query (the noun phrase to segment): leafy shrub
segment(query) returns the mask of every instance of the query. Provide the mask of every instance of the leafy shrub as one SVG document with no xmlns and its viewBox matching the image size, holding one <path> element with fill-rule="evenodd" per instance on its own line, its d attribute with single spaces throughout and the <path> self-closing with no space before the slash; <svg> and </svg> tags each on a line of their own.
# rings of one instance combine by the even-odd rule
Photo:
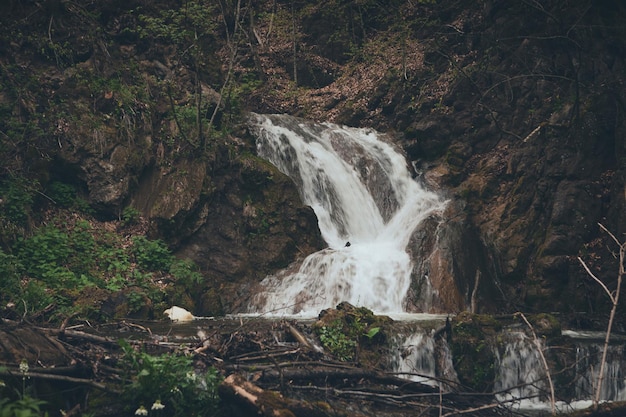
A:
<svg viewBox="0 0 626 417">
<path fill-rule="evenodd" d="M 0 196 L 2 196 L 2 204 L 0 204 L 0 217 L 4 217 L 8 221 L 23 226 L 27 222 L 38 184 L 28 179 L 21 177 L 16 177 L 5 181 L 0 184 Z"/>
<path fill-rule="evenodd" d="M 141 212 L 133 207 L 129 206 L 125 207 L 122 213 L 121 220 L 122 221 L 124 225 L 128 226 L 137 223 L 140 217 Z"/>
<path fill-rule="evenodd" d="M 383 317 L 379 318 L 374 315 L 372 311 L 364 307 L 355 307 L 347 303 L 341 303 L 336 311 L 324 317 L 313 327 L 324 348 L 338 359 L 344 361 L 354 360 L 358 352 L 360 356 L 364 350 L 371 350 L 372 346 L 381 343 L 385 338 L 380 326 L 388 319 Z"/>
<path fill-rule="evenodd" d="M 137 236 L 132 239 L 133 244 L 132 248 L 132 252 L 139 266 L 151 271 L 164 270 L 169 270 L 170 266 L 172 263 L 172 255 L 164 242 L 160 240 L 150 240 L 143 236 Z"/>
<path fill-rule="evenodd" d="M 17 257 L 4 253 L 0 248 L 0 287 L 2 290 L 0 293 L 0 302 L 4 304 L 9 301 L 16 301 L 19 296 L 21 290 L 20 285 L 21 270 L 24 268 Z"/>
<path fill-rule="evenodd" d="M 41 407 L 47 402 L 27 396 L 24 396 L 18 400 L 12 401 L 7 398 L 0 398 L 0 417 L 31 417 L 48 416 L 48 413 L 42 412 Z"/>
<path fill-rule="evenodd" d="M 57 181 L 53 181 L 48 187 L 47 193 L 48 197 L 54 201 L 55 203 L 64 208 L 73 208 L 84 213 L 91 213 L 92 209 L 86 201 L 78 196 L 76 188 L 72 185 Z"/>
<path fill-rule="evenodd" d="M 357 346 L 357 341 L 353 338 L 346 335 L 343 328 L 343 323 L 339 320 L 335 320 L 327 326 L 322 326 L 318 331 L 319 337 L 324 347 L 340 360 L 345 361 L 353 360 L 355 355 Z"/>
<path fill-rule="evenodd" d="M 21 240 L 18 244 L 18 254 L 24 265 L 27 274 L 32 277 L 44 280 L 51 280 L 50 284 L 54 284 L 54 278 L 55 274 L 60 273 L 62 269 L 67 263 L 72 252 L 70 245 L 70 238 L 66 233 L 53 226 L 47 226 L 38 230 L 37 233 L 29 238 Z"/>
<path fill-rule="evenodd" d="M 71 267 L 72 271 L 78 274 L 90 274 L 95 266 L 96 262 L 95 256 L 97 252 L 96 242 L 92 233 L 91 225 L 86 220 L 79 220 L 76 224 L 70 234 L 70 245 L 71 253 L 69 259 L 69 266 Z"/>
<path fill-rule="evenodd" d="M 195 372 L 192 359 L 186 356 L 167 353 L 159 356 L 154 356 L 142 351 L 137 351 L 125 341 L 120 342 L 124 354 L 123 359 L 124 369 L 128 369 L 130 384 L 124 391 L 125 400 L 133 407 L 149 407 L 153 405 L 165 406 L 166 414 L 174 416 L 201 415 L 213 416 L 218 406 L 218 396 L 217 391 L 221 378 L 217 371 L 210 367 L 204 375 L 200 375 Z"/>
<path fill-rule="evenodd" d="M 195 284 L 200 284 L 203 280 L 202 274 L 198 271 L 198 267 L 194 262 L 188 259 L 175 259 L 171 264 L 169 272 L 176 278 L 177 282 L 186 286 L 191 286 Z"/>
<path fill-rule="evenodd" d="M 56 181 L 53 181 L 49 186 L 48 195 L 54 202 L 63 207 L 69 208 L 73 205 L 76 199 L 76 192 L 75 188 L 71 185 Z"/>
</svg>

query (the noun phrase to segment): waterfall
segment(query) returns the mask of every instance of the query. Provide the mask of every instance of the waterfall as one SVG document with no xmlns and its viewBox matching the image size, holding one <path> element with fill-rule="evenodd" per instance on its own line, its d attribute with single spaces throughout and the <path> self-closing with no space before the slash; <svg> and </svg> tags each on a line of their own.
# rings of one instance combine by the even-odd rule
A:
<svg viewBox="0 0 626 417">
<path fill-rule="evenodd" d="M 524 332 L 514 331 L 503 334 L 501 340 L 504 345 L 504 354 L 498 355 L 498 374 L 495 385 L 498 400 L 513 408 L 524 409 L 549 409 L 549 390 L 547 382 L 547 376 L 536 345 Z M 573 380 L 568 387 L 556 386 L 557 396 L 562 398 L 555 403 L 557 410 L 565 412 L 590 406 L 595 395 L 595 388 L 597 384 L 603 345 L 580 338 L 571 338 L 569 345 L 575 347 L 575 356 L 571 365 L 566 363 L 561 365 L 563 369 L 550 369 L 553 380 L 566 369 L 574 369 Z M 609 346 L 607 361 L 605 366 L 600 401 L 626 401 L 626 375 L 624 371 L 624 343 Z M 581 333 L 566 331 L 563 336 L 575 337 Z M 544 355 L 551 347 L 542 346 Z M 564 346 L 556 348 L 562 350 Z"/>
<path fill-rule="evenodd" d="M 576 351 L 576 370 L 577 377 L 575 389 L 577 398 L 591 399 L 595 396 L 596 384 L 597 384 L 603 345 L 596 343 L 578 345 Z M 624 370 L 624 345 L 611 345 L 608 350 L 607 361 L 605 365 L 601 390 L 600 401 L 626 401 L 626 373 Z"/>
<path fill-rule="evenodd" d="M 310 255 L 296 270 L 287 269 L 264 279 L 261 285 L 262 289 L 252 303 L 251 312 L 268 312 L 279 314 L 317 315 L 321 309 L 332 307 L 342 301 L 367 307 L 378 313 L 400 313 L 411 282 L 413 263 L 406 249 L 412 234 L 426 218 L 441 213 L 447 203 L 436 194 L 427 190 L 412 178 L 405 159 L 382 135 L 370 129 L 358 129 L 326 123 L 320 124 L 285 115 L 255 115 L 251 115 L 250 130 L 256 137 L 258 155 L 268 160 L 294 181 L 298 188 L 303 202 L 312 207 L 317 216 L 320 230 L 328 248 Z"/>
<path fill-rule="evenodd" d="M 413 332 L 407 335 L 400 334 L 394 337 L 391 343 L 390 368 L 392 372 L 403 378 L 435 387 L 439 387 L 444 392 L 451 391 L 453 386 L 458 385 L 458 378 L 453 366 L 451 351 L 445 339 L 438 337 L 434 337 L 433 332 L 428 333 L 424 330 Z"/>
<path fill-rule="evenodd" d="M 533 342 L 524 332 L 515 331 L 503 334 L 503 341 L 505 346 L 503 355 L 496 354 L 498 360 L 497 366 L 498 372 L 495 383 L 496 396 L 500 402 L 512 404 L 524 409 L 541 408 L 547 408 L 546 399 L 549 395 L 546 379 L 546 373 L 537 347 Z"/>
<path fill-rule="evenodd" d="M 394 349 L 391 361 L 393 371 L 410 380 L 436 386 L 436 377 L 435 344 L 434 339 L 425 333 L 414 333 L 406 337 L 399 336 L 399 340 L 395 340 L 393 344 L 398 347 Z"/>
</svg>

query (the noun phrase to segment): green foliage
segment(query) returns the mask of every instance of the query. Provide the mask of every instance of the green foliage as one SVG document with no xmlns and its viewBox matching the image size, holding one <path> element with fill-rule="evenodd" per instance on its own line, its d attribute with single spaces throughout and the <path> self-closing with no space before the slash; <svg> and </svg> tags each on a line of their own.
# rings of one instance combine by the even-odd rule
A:
<svg viewBox="0 0 626 417">
<path fill-rule="evenodd" d="M 36 280 L 28 280 L 19 295 L 19 300 L 22 301 L 16 305 L 19 309 L 23 308 L 23 312 L 32 312 L 41 311 L 49 305 L 53 303 L 54 300 L 44 283 Z"/>
<path fill-rule="evenodd" d="M 35 194 L 38 187 L 38 183 L 23 177 L 13 177 L 0 183 L 0 196 L 2 196 L 2 201 L 0 205 L 0 217 L 5 219 L 5 221 L 11 222 L 21 226 L 25 225 L 31 212 Z"/>
<path fill-rule="evenodd" d="M 63 207 L 67 208 L 71 207 L 74 203 L 76 199 L 76 192 L 75 188 L 71 185 L 56 181 L 54 181 L 49 185 L 48 196 L 58 204 Z"/>
<path fill-rule="evenodd" d="M 136 236 L 129 242 L 116 234 L 105 232 L 93 227 L 89 220 L 71 218 L 70 222 L 66 219 L 54 219 L 28 237 L 19 239 L 13 246 L 11 254 L 0 249 L 0 301 L 6 304 L 10 302 L 22 313 L 34 313 L 53 303 L 57 308 L 55 315 L 75 313 L 88 315 L 98 313 L 86 302 L 75 302 L 84 291 L 92 291 L 86 287 L 95 287 L 112 292 L 127 290 L 129 312 L 138 312 L 144 308 L 148 298 L 154 306 L 163 301 L 165 294 L 162 288 L 154 282 L 168 273 L 175 278 L 179 287 L 188 289 L 202 283 L 203 278 L 193 261 L 176 259 L 162 240 L 150 240 L 143 236 Z"/>
<path fill-rule="evenodd" d="M 357 341 L 352 338 L 347 336 L 344 332 L 342 320 L 335 320 L 330 325 L 321 327 L 318 331 L 319 338 L 325 348 L 329 350 L 335 357 L 342 361 L 349 361 L 355 358 L 357 345 Z"/>
<path fill-rule="evenodd" d="M 67 272 L 64 268 L 68 261 L 71 253 L 70 243 L 70 239 L 68 235 L 54 226 L 46 226 L 39 230 L 36 234 L 29 238 L 21 240 L 18 245 L 17 250 L 18 254 L 24 265 L 27 274 L 50 284 L 56 285 L 55 275 Z"/>
<path fill-rule="evenodd" d="M 77 196 L 76 188 L 72 185 L 57 181 L 53 181 L 48 187 L 47 194 L 48 197 L 61 207 L 66 208 L 73 208 L 84 213 L 91 213 L 91 209 L 85 200 Z"/>
<path fill-rule="evenodd" d="M 123 360 L 124 369 L 128 371 L 129 386 L 124 391 L 125 400 L 134 408 L 143 407 L 149 409 L 156 403 L 163 404 L 166 415 L 177 416 L 197 415 L 210 416 L 216 412 L 219 400 L 217 390 L 222 378 L 214 368 L 209 368 L 204 375 L 195 373 L 192 359 L 188 356 L 167 353 L 159 356 L 154 356 L 142 351 L 137 351 L 125 341 L 120 341 L 124 353 Z"/>
<path fill-rule="evenodd" d="M 161 10 L 158 16 L 150 16 L 146 14 L 140 14 L 139 19 L 142 24 L 138 31 L 140 37 L 146 39 L 155 39 L 169 43 L 174 43 L 185 50 L 193 44 L 199 43 L 198 41 L 211 35 L 216 30 L 216 25 L 214 17 L 215 5 L 213 2 L 207 2 L 200 0 L 191 0 L 185 2 L 183 7 L 172 8 Z"/>
<path fill-rule="evenodd" d="M 20 283 L 21 274 L 23 267 L 20 261 L 16 256 L 7 254 L 0 249 L 0 287 L 2 290 L 0 293 L 0 303 L 4 304 L 17 297 L 21 290 Z"/>
<path fill-rule="evenodd" d="M 49 414 L 42 412 L 41 407 L 47 403 L 45 402 L 28 396 L 24 396 L 18 400 L 12 401 L 7 398 L 0 398 L 0 417 L 35 417 L 46 416 Z"/>
<path fill-rule="evenodd" d="M 178 284 L 182 284 L 186 287 L 191 287 L 196 284 L 200 284 L 203 282 L 203 278 L 202 274 L 198 270 L 197 265 L 192 261 L 188 259 L 175 259 L 172 263 L 169 271 L 176 279 Z"/>
<path fill-rule="evenodd" d="M 173 262 L 173 258 L 166 244 L 160 240 L 150 240 L 143 236 L 135 236 L 132 240 L 133 244 L 132 248 L 132 252 L 139 266 L 150 271 L 163 270 L 168 270 Z"/>
<path fill-rule="evenodd" d="M 382 316 L 378 317 L 370 310 L 364 307 L 355 307 L 347 303 L 341 303 L 336 310 L 328 313 L 313 327 L 324 347 L 339 360 L 346 361 L 354 360 L 358 352 L 360 361 L 364 359 L 364 354 L 370 359 L 375 359 L 371 347 L 383 342 L 385 338 L 382 327 L 390 318 Z"/>
<path fill-rule="evenodd" d="M 125 207 L 122 213 L 121 220 L 122 221 L 124 225 L 128 226 L 130 225 L 137 224 L 139 220 L 141 215 L 140 211 L 134 208 L 135 207 L 127 206 L 129 207 Z"/>
<path fill-rule="evenodd" d="M 230 83 L 226 96 L 226 104 L 232 114 L 239 114 L 243 107 L 243 98 L 248 96 L 262 85 L 262 81 L 258 79 L 254 73 L 245 73 L 240 79 L 235 82 Z"/>
<path fill-rule="evenodd" d="M 364 332 L 364 336 L 371 340 L 372 339 L 378 334 L 380 333 L 381 328 L 379 327 L 371 327 L 365 334 Z"/>
<path fill-rule="evenodd" d="M 24 358 L 19 365 L 19 373 L 21 376 L 21 388 L 12 387 L 4 383 L 4 381 L 0 379 L 0 417 L 36 417 L 46 416 L 49 414 L 41 409 L 46 403 L 46 402 L 30 396 L 27 392 L 31 391 L 32 387 L 28 387 L 26 383 L 28 376 L 29 367 L 27 362 Z M 0 366 L 0 371 L 6 371 L 6 367 Z"/>
</svg>

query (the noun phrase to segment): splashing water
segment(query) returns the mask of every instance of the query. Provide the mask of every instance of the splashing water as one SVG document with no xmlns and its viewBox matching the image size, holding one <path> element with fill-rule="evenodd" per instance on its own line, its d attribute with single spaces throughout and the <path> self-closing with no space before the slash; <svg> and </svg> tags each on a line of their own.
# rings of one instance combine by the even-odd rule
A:
<svg viewBox="0 0 626 417">
<path fill-rule="evenodd" d="M 312 207 L 317 216 L 321 233 L 329 247 L 306 258 L 297 271 L 285 270 L 267 278 L 261 283 L 263 290 L 252 303 L 251 312 L 271 312 L 275 314 L 316 315 L 323 308 L 333 307 L 341 301 L 367 307 L 378 313 L 398 313 L 403 311 L 403 302 L 409 288 L 413 263 L 406 251 L 412 233 L 428 217 L 442 212 L 446 204 L 438 195 L 425 189 L 411 177 L 405 158 L 373 130 L 350 128 L 327 123 L 317 124 L 286 115 L 252 115 L 250 123 L 251 130 L 256 137 L 258 154 L 272 163 L 282 172 L 291 177 L 298 187 L 303 202 Z"/>
</svg>

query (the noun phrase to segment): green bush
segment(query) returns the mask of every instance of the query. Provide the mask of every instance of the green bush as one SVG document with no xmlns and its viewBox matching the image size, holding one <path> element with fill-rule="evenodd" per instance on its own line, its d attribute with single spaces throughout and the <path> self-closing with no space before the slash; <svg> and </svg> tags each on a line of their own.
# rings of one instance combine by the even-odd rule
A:
<svg viewBox="0 0 626 417">
<path fill-rule="evenodd" d="M 121 220 L 123 224 L 127 226 L 132 225 L 138 223 L 141 214 L 140 211 L 130 206 L 126 207 L 125 207 L 122 213 Z"/>
<path fill-rule="evenodd" d="M 58 181 L 54 181 L 48 185 L 47 196 L 55 203 L 61 207 L 66 208 L 73 208 L 80 212 L 89 214 L 93 212 L 87 201 L 86 201 L 78 196 L 76 188 L 72 185 L 64 183 Z"/>
<path fill-rule="evenodd" d="M 40 407 L 46 404 L 46 402 L 27 396 L 25 396 L 17 400 L 12 401 L 7 398 L 0 398 L 0 417 L 33 417 L 48 416 L 48 413 L 44 413 Z"/>
<path fill-rule="evenodd" d="M 95 242 L 91 225 L 86 220 L 79 220 L 69 234 L 70 238 L 69 246 L 71 251 L 68 261 L 70 267 L 74 273 L 81 274 L 90 275 L 96 266 L 96 257 L 98 254 L 96 240 Z"/>
<path fill-rule="evenodd" d="M 0 287 L 2 290 L 0 293 L 0 303 L 4 304 L 10 301 L 16 302 L 20 296 L 21 290 L 20 284 L 21 272 L 23 267 L 17 257 L 4 253 L 0 248 Z"/>
<path fill-rule="evenodd" d="M 198 270 L 197 265 L 192 261 L 188 259 L 175 259 L 171 264 L 169 272 L 176 278 L 177 282 L 187 287 L 202 283 L 203 279 L 202 274 Z"/>
<path fill-rule="evenodd" d="M 343 324 L 340 320 L 335 320 L 327 326 L 323 326 L 318 330 L 318 334 L 323 346 L 331 352 L 338 359 L 342 361 L 349 361 L 355 358 L 357 346 L 356 338 L 346 335 Z"/>
<path fill-rule="evenodd" d="M 55 284 L 55 275 L 62 272 L 64 266 L 66 266 L 72 252 L 70 245 L 70 239 L 67 233 L 60 230 L 54 226 L 47 226 L 40 229 L 32 237 L 19 241 L 17 247 L 17 252 L 24 265 L 27 274 L 32 277 L 43 280 L 52 285 Z"/>
<path fill-rule="evenodd" d="M 49 188 L 47 192 L 48 196 L 57 204 L 63 207 L 67 208 L 72 207 L 76 199 L 76 192 L 75 188 L 71 185 L 56 181 L 54 181 L 47 187 Z"/>
<path fill-rule="evenodd" d="M 4 181 L 0 185 L 0 196 L 2 196 L 2 202 L 0 205 L 0 217 L 4 217 L 6 221 L 22 226 L 26 224 L 29 216 L 38 184 L 37 182 L 21 177 L 16 177 Z"/>
<path fill-rule="evenodd" d="M 163 301 L 165 294 L 162 287 L 153 282 L 169 273 L 185 291 L 201 283 L 203 278 L 195 264 L 189 260 L 179 260 L 174 257 L 165 243 L 160 240 L 150 240 L 143 236 L 133 237 L 130 246 L 127 240 L 118 235 L 93 227 L 92 222 L 79 218 L 68 216 L 49 220 L 47 225 L 35 230 L 31 236 L 19 238 L 13 245 L 10 252 L 0 251 L 0 302 L 14 304 L 20 313 L 34 313 L 51 304 L 56 306 L 51 319 L 60 318 L 67 314 L 91 314 L 87 303 L 76 303 L 87 286 L 94 286 L 113 293 L 131 288 L 130 305 L 132 311 L 138 311 L 149 299 L 154 307 Z"/>
<path fill-rule="evenodd" d="M 124 391 L 125 402 L 135 409 L 142 407 L 146 409 L 157 409 L 164 406 L 164 414 L 170 416 L 181 416 L 196 415 L 209 416 L 214 415 L 217 410 L 219 398 L 217 392 L 221 377 L 214 368 L 209 368 L 205 374 L 198 374 L 194 371 L 192 358 L 186 356 L 168 353 L 158 356 L 154 356 L 142 351 L 137 351 L 125 341 L 120 341 L 124 353 L 123 360 L 124 369 L 128 370 L 129 385 Z"/>
<path fill-rule="evenodd" d="M 173 260 L 173 258 L 166 244 L 160 240 L 150 240 L 143 236 L 137 236 L 132 238 L 133 245 L 131 250 L 139 266 L 150 271 L 165 270 L 169 270 Z"/>
</svg>

